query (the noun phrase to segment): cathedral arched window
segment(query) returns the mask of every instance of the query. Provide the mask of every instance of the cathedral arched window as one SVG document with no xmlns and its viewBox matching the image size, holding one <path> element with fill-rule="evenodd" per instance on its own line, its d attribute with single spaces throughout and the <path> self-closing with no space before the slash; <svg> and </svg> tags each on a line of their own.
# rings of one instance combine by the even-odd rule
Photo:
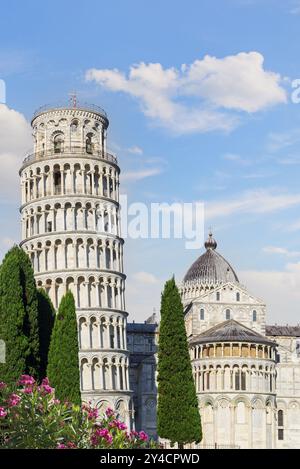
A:
<svg viewBox="0 0 300 469">
<path fill-rule="evenodd" d="M 278 410 L 277 418 L 278 434 L 278 440 L 284 440 L 284 417 L 283 410 Z"/>
<path fill-rule="evenodd" d="M 209 390 L 210 388 L 210 372 L 209 370 L 206 374 L 206 390 Z"/>
<path fill-rule="evenodd" d="M 243 371 L 241 373 L 241 390 L 246 390 L 246 373 L 247 372 Z"/>
<path fill-rule="evenodd" d="M 240 300 L 240 294 L 238 291 L 236 294 L 236 301 L 239 302 Z"/>
<path fill-rule="evenodd" d="M 252 314 L 252 318 L 253 322 L 256 322 L 257 320 L 257 311 L 255 310 L 253 310 Z"/>
<path fill-rule="evenodd" d="M 236 423 L 241 424 L 247 423 L 246 422 L 246 412 L 245 403 L 243 402 L 238 402 L 237 406 L 236 407 Z"/>
<path fill-rule="evenodd" d="M 231 313 L 230 309 L 226 309 L 225 316 L 226 320 L 230 320 L 231 318 Z"/>
<path fill-rule="evenodd" d="M 240 372 L 238 368 L 237 368 L 234 373 L 234 378 L 235 390 L 240 390 Z"/>
<path fill-rule="evenodd" d="M 205 316 L 205 312 L 203 308 L 201 308 L 200 311 L 200 320 L 204 320 Z"/>
<path fill-rule="evenodd" d="M 216 301 L 220 301 L 220 292 L 216 292 Z"/>
<path fill-rule="evenodd" d="M 278 413 L 278 425 L 279 427 L 283 427 L 284 423 L 283 410 L 279 410 Z"/>
</svg>

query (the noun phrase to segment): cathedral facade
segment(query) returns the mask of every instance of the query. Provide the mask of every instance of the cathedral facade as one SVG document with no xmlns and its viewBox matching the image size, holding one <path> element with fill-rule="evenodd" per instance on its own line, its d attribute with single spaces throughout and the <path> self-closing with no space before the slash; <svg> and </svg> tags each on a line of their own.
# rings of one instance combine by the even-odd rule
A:
<svg viewBox="0 0 300 469">
<path fill-rule="evenodd" d="M 69 105 L 44 107 L 36 112 L 32 120 L 34 152 L 25 158 L 20 171 L 22 191 L 21 217 L 22 221 L 22 247 L 30 256 L 34 269 L 37 285 L 47 291 L 56 309 L 65 292 L 70 289 L 75 297 L 78 330 L 81 391 L 83 400 L 90 401 L 101 410 L 112 406 L 129 427 L 148 432 L 153 437 L 157 437 L 156 420 L 157 390 L 156 376 L 159 327 L 154 314 L 144 323 L 127 323 L 128 314 L 125 305 L 125 275 L 123 267 L 123 242 L 120 231 L 119 178 L 120 170 L 116 157 L 107 152 L 106 135 L 109 122 L 104 110 L 90 105 L 80 105 L 74 100 Z M 203 440 L 199 447 L 262 448 L 300 448 L 300 327 L 270 325 L 266 324 L 266 306 L 263 300 L 254 296 L 239 281 L 238 276 L 231 266 L 217 251 L 217 244 L 210 232 L 205 245 L 205 251 L 188 270 L 180 287 L 193 372 L 203 427 Z"/>
<path fill-rule="evenodd" d="M 205 252 L 195 261 L 186 274 L 180 287 L 185 317 L 185 321 L 195 385 L 198 398 L 203 430 L 203 439 L 199 446 L 204 448 L 300 448 L 300 327 L 266 325 L 266 306 L 262 299 L 255 297 L 239 281 L 237 274 L 231 266 L 217 251 L 217 243 L 210 232 L 205 245 Z M 140 344 L 143 336 L 142 331 L 147 329 L 147 324 L 140 324 Z M 158 340 L 159 324 L 153 331 L 153 340 Z M 142 394 L 145 377 L 141 376 L 139 389 Z M 143 423 L 147 428 L 147 419 Z"/>
</svg>

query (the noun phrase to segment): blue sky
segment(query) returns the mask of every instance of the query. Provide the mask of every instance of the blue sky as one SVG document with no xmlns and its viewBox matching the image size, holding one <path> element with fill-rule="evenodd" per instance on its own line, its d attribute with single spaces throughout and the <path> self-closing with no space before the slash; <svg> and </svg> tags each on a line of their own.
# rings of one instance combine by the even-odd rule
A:
<svg viewBox="0 0 300 469">
<path fill-rule="evenodd" d="M 130 202 L 204 202 L 206 213 L 206 231 L 211 225 L 219 245 L 218 249 L 236 269 L 242 283 L 268 303 L 268 322 L 299 323 L 300 285 L 300 105 L 292 102 L 292 81 L 300 77 L 300 48 L 299 41 L 300 1 L 259 0 L 185 1 L 170 0 L 145 2 L 128 0 L 78 2 L 65 0 L 40 3 L 32 0 L 25 2 L 13 0 L 0 8 L 0 77 L 6 81 L 8 109 L 0 105 L 0 155 L 2 162 L 0 181 L 1 238 L 0 247 L 2 256 L 12 241 L 19 241 L 19 199 L 17 170 L 30 143 L 25 122 L 40 105 L 68 98 L 68 92 L 76 89 L 79 99 L 101 105 L 110 116 L 109 147 L 118 154 L 123 177 L 122 192 L 127 193 Z M 183 240 L 128 240 L 126 241 L 127 307 L 131 317 L 141 321 L 159 307 L 160 291 L 164 281 L 174 273 L 178 281 L 202 250 L 186 250 Z"/>
</svg>

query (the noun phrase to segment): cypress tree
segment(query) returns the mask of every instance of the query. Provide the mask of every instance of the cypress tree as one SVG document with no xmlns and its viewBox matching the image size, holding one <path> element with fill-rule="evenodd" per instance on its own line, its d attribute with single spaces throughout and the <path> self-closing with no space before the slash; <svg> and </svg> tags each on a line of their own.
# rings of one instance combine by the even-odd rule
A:
<svg viewBox="0 0 300 469">
<path fill-rule="evenodd" d="M 31 375 L 39 379 L 40 371 L 40 340 L 39 336 L 38 311 L 38 296 L 33 268 L 29 257 L 22 248 L 16 247 L 18 254 L 20 268 L 23 302 L 26 311 L 24 329 L 29 341 L 29 354 L 27 360 L 26 372 Z"/>
<path fill-rule="evenodd" d="M 198 402 L 192 372 L 185 327 L 183 308 L 179 292 L 174 277 L 166 282 L 161 300 L 161 318 L 159 336 L 158 359 L 158 433 L 160 437 L 170 440 L 172 446 L 176 441 L 179 447 L 183 447 L 184 444 L 188 443 L 201 441 L 202 437 L 201 421 L 198 406 Z"/>
<path fill-rule="evenodd" d="M 55 317 L 55 310 L 53 305 L 48 295 L 45 290 L 41 288 L 37 291 L 38 299 L 38 314 L 39 334 L 40 352 L 39 350 L 40 358 L 40 380 L 46 377 L 48 360 L 48 355 L 51 337 L 52 331 L 54 325 Z"/>
<path fill-rule="evenodd" d="M 63 401 L 66 400 L 75 404 L 81 404 L 80 389 L 78 346 L 78 341 L 77 324 L 74 298 L 72 292 L 68 291 L 63 297 L 59 306 L 58 312 L 56 316 L 52 333 L 48 357 L 48 361 L 47 374 L 51 384 L 55 387 L 55 391 L 56 397 Z"/>
<path fill-rule="evenodd" d="M 0 269 L 0 339 L 4 340 L 6 347 L 6 363 L 0 363 L 0 379 L 10 384 L 16 381 L 20 374 L 25 373 L 31 374 L 37 378 L 39 375 L 39 346 L 37 293 L 33 271 L 30 260 L 26 253 L 19 246 L 15 246 L 7 252 Z"/>
</svg>

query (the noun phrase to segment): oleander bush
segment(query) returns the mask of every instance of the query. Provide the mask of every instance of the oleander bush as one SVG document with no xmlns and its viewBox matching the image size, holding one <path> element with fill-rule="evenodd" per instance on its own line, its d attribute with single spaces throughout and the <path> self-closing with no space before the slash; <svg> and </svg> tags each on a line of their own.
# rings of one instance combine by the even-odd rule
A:
<svg viewBox="0 0 300 469">
<path fill-rule="evenodd" d="M 157 447 L 156 443 L 150 439 L 145 432 L 128 431 L 126 425 L 118 419 L 112 409 L 107 409 L 104 415 L 98 415 L 98 409 L 86 404 L 79 406 L 66 401 L 62 402 L 55 397 L 55 390 L 51 386 L 47 377 L 39 385 L 32 376 L 22 375 L 17 383 L 12 387 L 0 381 L 0 448 L 14 449 L 18 448 L 51 449 L 88 449 L 111 448 L 117 449 L 130 448 L 142 448 Z"/>
</svg>

